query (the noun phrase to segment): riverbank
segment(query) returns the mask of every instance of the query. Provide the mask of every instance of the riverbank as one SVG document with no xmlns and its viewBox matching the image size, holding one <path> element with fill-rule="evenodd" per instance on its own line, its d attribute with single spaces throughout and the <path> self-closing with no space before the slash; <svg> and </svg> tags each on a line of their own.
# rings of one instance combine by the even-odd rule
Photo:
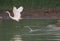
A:
<svg viewBox="0 0 60 41">
<path fill-rule="evenodd" d="M 21 17 L 24 19 L 60 19 L 60 8 L 43 8 L 39 9 L 24 9 L 22 13 L 21 12 Z M 1 11 L 0 14 L 0 19 L 9 19 L 9 17 L 7 13 L 5 12 L 8 10 L 4 10 L 6 11 Z M 11 15 L 14 16 L 12 10 L 9 10 L 7 11 L 10 11 Z"/>
</svg>

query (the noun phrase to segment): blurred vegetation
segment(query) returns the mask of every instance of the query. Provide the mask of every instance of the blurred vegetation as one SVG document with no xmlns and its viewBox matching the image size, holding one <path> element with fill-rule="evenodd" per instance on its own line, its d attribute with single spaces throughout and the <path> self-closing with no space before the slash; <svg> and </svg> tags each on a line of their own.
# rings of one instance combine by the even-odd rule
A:
<svg viewBox="0 0 60 41">
<path fill-rule="evenodd" d="M 19 7 L 20 6 L 24 6 L 24 8 L 55 8 L 60 7 L 60 0 L 0 0 L 0 10 L 12 9 L 13 6 Z"/>
</svg>

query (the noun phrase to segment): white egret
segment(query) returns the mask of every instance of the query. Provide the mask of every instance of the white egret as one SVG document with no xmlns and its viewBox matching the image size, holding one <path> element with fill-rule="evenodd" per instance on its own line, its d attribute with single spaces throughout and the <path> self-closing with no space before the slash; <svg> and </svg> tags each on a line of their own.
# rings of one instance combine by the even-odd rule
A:
<svg viewBox="0 0 60 41">
<path fill-rule="evenodd" d="M 6 11 L 6 13 L 8 13 L 10 18 L 18 22 L 19 22 L 20 19 L 22 19 L 21 16 L 21 12 L 23 11 L 23 7 L 22 6 L 18 8 L 14 7 L 13 6 L 13 11 L 14 17 L 11 16 L 9 11 Z"/>
</svg>

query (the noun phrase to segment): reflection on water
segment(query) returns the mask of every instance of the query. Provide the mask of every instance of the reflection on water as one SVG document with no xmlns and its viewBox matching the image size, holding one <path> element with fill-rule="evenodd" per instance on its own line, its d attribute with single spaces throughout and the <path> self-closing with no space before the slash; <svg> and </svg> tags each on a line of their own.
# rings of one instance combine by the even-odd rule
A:
<svg viewBox="0 0 60 41">
<path fill-rule="evenodd" d="M 22 41 L 22 39 L 20 35 L 14 35 L 13 38 L 12 37 L 10 41 Z"/>
<path fill-rule="evenodd" d="M 39 20 L 41 19 L 34 20 L 30 20 L 26 19 L 28 20 L 23 20 L 19 22 L 18 22 L 11 20 L 4 20 L 0 22 L 0 41 L 60 41 L 60 30 L 57 30 L 47 27 L 48 23 L 49 24 L 55 23 L 55 20 Z"/>
</svg>

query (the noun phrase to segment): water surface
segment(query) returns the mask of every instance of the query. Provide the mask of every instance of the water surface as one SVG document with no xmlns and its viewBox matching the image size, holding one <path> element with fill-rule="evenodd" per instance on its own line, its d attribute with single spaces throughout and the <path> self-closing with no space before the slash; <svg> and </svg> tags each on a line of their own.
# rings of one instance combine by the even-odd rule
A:
<svg viewBox="0 0 60 41">
<path fill-rule="evenodd" d="M 40 19 L 22 19 L 24 20 L 19 20 L 21 21 L 17 22 L 13 20 L 0 20 L 0 41 L 60 41 L 60 35 L 59 30 L 55 30 L 51 28 L 47 27 L 47 25 L 56 23 L 57 21 L 56 20 L 52 20 Z"/>
</svg>

